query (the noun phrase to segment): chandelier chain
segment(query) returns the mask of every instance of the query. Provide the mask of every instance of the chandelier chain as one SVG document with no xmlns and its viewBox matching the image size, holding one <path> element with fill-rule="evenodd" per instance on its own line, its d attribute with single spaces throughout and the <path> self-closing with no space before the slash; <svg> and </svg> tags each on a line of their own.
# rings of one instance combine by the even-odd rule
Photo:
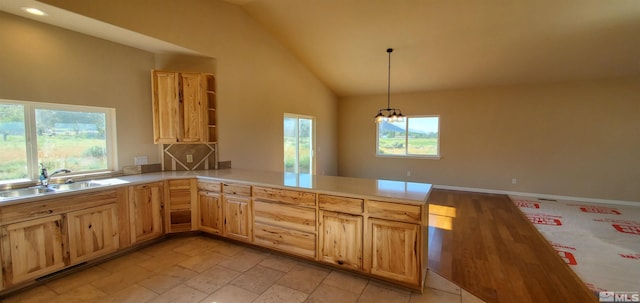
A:
<svg viewBox="0 0 640 303">
<path fill-rule="evenodd" d="M 387 93 L 387 108 L 382 108 L 378 110 L 378 114 L 374 118 L 375 123 L 383 122 L 402 122 L 405 120 L 405 116 L 404 116 L 399 108 L 390 108 L 390 83 L 391 61 L 391 52 L 393 52 L 393 48 L 387 48 L 388 58 L 388 70 Z"/>
</svg>

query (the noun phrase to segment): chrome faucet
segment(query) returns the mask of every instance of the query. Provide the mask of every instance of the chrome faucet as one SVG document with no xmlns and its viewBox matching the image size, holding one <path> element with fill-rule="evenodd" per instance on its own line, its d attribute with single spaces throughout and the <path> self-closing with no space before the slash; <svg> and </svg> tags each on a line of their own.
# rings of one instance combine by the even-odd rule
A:
<svg viewBox="0 0 640 303">
<path fill-rule="evenodd" d="M 48 187 L 49 185 L 50 178 L 57 174 L 64 173 L 69 173 L 72 171 L 68 169 L 59 169 L 50 174 L 47 174 L 46 167 L 45 169 L 44 166 L 42 168 L 40 177 L 42 185 L 45 187 Z"/>
</svg>

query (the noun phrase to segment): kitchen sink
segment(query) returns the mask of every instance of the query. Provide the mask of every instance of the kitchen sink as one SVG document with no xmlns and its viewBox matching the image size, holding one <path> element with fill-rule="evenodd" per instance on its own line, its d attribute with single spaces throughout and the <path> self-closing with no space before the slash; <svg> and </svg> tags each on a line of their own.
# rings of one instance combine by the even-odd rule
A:
<svg viewBox="0 0 640 303">
<path fill-rule="evenodd" d="M 56 190 L 52 188 L 47 188 L 38 186 L 40 187 L 33 187 L 25 188 L 0 191 L 0 198 L 18 198 L 35 196 L 51 192 L 55 192 Z"/>
<path fill-rule="evenodd" d="M 74 190 L 87 189 L 109 185 L 101 182 L 91 181 L 82 181 L 80 182 L 71 183 L 65 184 L 52 184 L 48 187 L 56 191 L 63 191 Z"/>
<path fill-rule="evenodd" d="M 89 181 L 82 181 L 73 183 L 63 184 L 51 184 L 47 187 L 39 186 L 35 186 L 26 188 L 3 190 L 5 191 L 0 191 L 0 200 L 23 198 L 33 197 L 42 195 L 50 193 L 71 191 L 78 190 L 88 189 L 110 185 L 112 184 L 108 182 L 91 180 Z"/>
</svg>

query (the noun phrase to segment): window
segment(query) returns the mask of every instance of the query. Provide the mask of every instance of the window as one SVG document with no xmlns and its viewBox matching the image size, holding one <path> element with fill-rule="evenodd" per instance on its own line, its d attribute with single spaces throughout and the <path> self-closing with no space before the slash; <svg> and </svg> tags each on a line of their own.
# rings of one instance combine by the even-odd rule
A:
<svg viewBox="0 0 640 303">
<path fill-rule="evenodd" d="M 388 122 L 384 121 L 377 124 L 377 156 L 384 156 L 419 157 L 439 158 L 439 116 L 414 116 L 406 118 L 404 122 Z"/>
<path fill-rule="evenodd" d="M 50 173 L 59 168 L 66 168 L 77 174 L 114 170 L 114 148 L 115 137 L 112 131 L 114 123 L 115 110 L 106 108 L 27 102 L 0 100 L 0 175 L 0 182 L 4 183 L 37 180 L 39 175 L 39 164 L 43 163 Z"/>
<path fill-rule="evenodd" d="M 314 152 L 315 141 L 314 130 L 315 118 L 307 116 L 289 114 L 285 114 L 284 119 L 284 173 L 314 174 L 315 170 Z"/>
</svg>

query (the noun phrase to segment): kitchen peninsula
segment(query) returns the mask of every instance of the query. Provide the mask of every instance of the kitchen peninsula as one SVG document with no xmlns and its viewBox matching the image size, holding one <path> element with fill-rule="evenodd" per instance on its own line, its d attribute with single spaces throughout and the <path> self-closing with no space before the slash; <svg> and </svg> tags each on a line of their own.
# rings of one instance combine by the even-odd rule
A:
<svg viewBox="0 0 640 303">
<path fill-rule="evenodd" d="M 418 290 L 422 289 L 427 271 L 428 209 L 427 199 L 431 190 L 431 184 L 412 182 L 252 171 L 236 169 L 184 172 L 161 172 L 98 180 L 103 185 L 80 190 L 45 194 L 23 199 L 0 199 L 0 231 L 2 235 L 2 294 L 33 283 L 38 278 L 81 264 L 90 264 L 135 248 L 148 241 L 160 239 L 167 233 L 201 232 L 262 247 L 322 264 L 355 272 Z M 23 262 L 31 250 L 34 262 Z"/>
</svg>

